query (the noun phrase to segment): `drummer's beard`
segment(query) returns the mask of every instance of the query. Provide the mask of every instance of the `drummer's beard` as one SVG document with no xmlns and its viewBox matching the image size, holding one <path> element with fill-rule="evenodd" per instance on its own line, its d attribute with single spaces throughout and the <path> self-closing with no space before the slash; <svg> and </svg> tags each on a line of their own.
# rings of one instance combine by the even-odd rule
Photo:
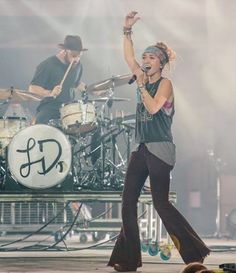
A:
<svg viewBox="0 0 236 273">
<path fill-rule="evenodd" d="M 71 57 L 71 59 L 66 51 L 64 58 L 65 64 L 69 65 L 72 61 L 73 62 L 73 66 L 71 67 L 73 67 L 77 64 L 79 63 L 80 59 L 79 57 L 75 58 Z"/>
</svg>

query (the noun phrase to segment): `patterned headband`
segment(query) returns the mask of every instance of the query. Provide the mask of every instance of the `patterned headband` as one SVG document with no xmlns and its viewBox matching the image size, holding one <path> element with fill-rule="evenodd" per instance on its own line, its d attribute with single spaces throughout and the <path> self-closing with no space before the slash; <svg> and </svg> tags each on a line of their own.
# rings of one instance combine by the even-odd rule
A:
<svg viewBox="0 0 236 273">
<path fill-rule="evenodd" d="M 156 55 L 160 60 L 162 66 L 164 67 L 166 63 L 170 62 L 169 61 L 169 59 L 167 53 L 163 50 L 158 47 L 154 46 L 150 46 L 145 49 L 144 53 L 152 53 Z"/>
</svg>

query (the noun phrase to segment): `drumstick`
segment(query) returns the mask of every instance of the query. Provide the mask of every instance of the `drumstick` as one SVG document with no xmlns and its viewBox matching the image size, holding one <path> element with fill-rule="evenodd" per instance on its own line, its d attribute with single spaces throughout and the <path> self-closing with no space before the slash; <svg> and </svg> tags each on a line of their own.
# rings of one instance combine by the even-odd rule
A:
<svg viewBox="0 0 236 273">
<path fill-rule="evenodd" d="M 72 60 L 66 71 L 60 84 L 60 86 L 62 86 L 71 68 L 74 62 L 74 60 Z"/>
</svg>

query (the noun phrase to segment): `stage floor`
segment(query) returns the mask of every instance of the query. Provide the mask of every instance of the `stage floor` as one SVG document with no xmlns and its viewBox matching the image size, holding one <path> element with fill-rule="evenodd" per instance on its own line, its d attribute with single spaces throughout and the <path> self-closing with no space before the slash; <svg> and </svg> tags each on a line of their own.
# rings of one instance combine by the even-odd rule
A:
<svg viewBox="0 0 236 273">
<path fill-rule="evenodd" d="M 114 272 L 112 268 L 106 266 L 110 254 L 112 249 L 84 249 L 86 250 L 72 251 L 63 251 L 25 252 L 15 252 L 9 251 L 0 253 L 0 272 L 21 272 L 19 273 L 28 272 L 34 273 L 45 272 L 49 273 L 54 272 L 62 273 L 73 272 L 93 272 L 95 273 Z M 236 240 L 212 239 L 205 239 L 206 244 L 215 250 L 207 257 L 204 264 L 209 268 L 213 269 L 217 269 L 219 264 L 224 263 L 236 263 Z M 176 250 L 173 250 L 171 259 L 166 262 L 161 260 L 159 256 L 150 256 L 146 253 L 143 253 L 143 267 L 138 270 L 139 272 L 154 273 L 160 272 L 161 273 L 179 273 L 184 266 L 182 261 Z"/>
</svg>

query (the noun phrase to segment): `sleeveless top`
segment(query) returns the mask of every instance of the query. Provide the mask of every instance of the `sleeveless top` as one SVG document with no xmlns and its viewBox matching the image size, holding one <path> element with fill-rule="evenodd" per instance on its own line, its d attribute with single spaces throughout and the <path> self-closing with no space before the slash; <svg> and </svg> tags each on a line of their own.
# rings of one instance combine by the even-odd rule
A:
<svg viewBox="0 0 236 273">
<path fill-rule="evenodd" d="M 160 110 L 156 113 L 152 115 L 146 109 L 143 103 L 142 103 L 139 90 L 137 90 L 137 99 L 138 99 L 136 111 L 135 141 L 139 144 L 144 143 L 149 151 L 169 165 L 174 166 L 175 162 L 175 146 L 173 142 L 173 138 L 171 130 L 172 121 L 174 113 L 174 101 L 170 103 L 166 102 Z M 159 84 L 163 78 L 162 77 L 154 83 L 146 83 L 146 89 L 153 98 L 158 91 Z"/>
</svg>

